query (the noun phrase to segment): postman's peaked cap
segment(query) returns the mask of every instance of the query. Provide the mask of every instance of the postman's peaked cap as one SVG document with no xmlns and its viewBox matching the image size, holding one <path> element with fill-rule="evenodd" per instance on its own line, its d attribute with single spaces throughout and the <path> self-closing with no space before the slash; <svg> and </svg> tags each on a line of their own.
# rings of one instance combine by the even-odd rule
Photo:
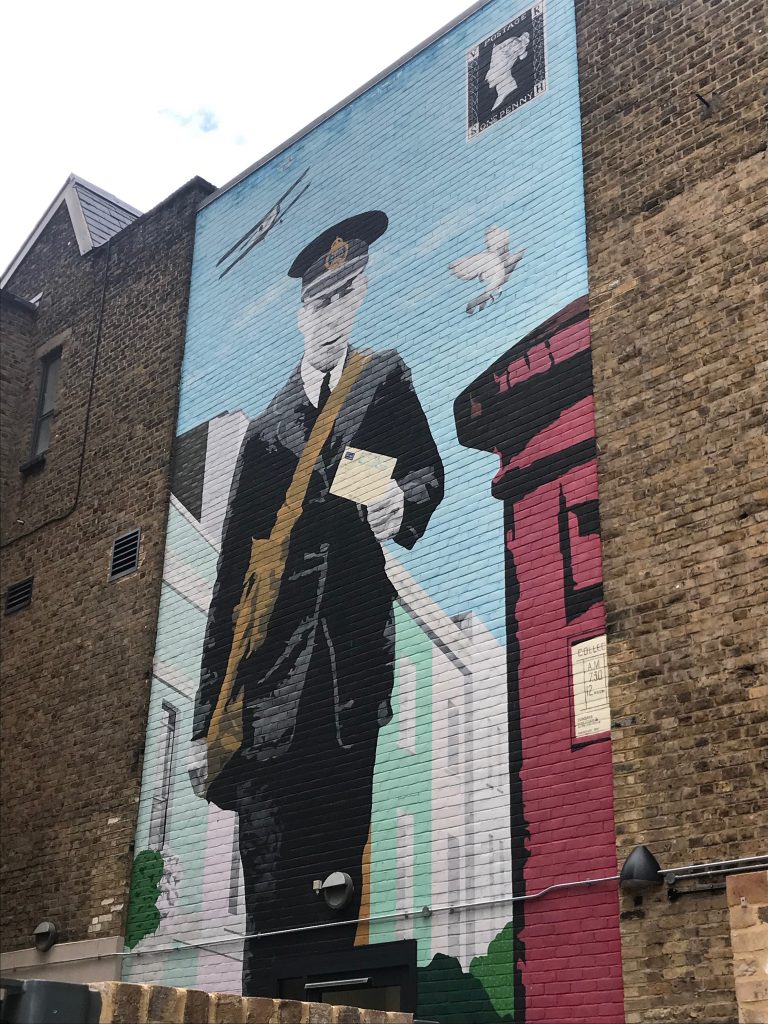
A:
<svg viewBox="0 0 768 1024">
<path fill-rule="evenodd" d="M 295 259 L 288 272 L 291 278 L 304 278 L 307 272 L 327 256 L 338 239 L 352 247 L 352 252 L 355 256 L 367 254 L 367 248 L 385 232 L 388 226 L 388 217 L 381 211 L 369 211 L 346 219 L 325 230 L 306 246 Z"/>
</svg>

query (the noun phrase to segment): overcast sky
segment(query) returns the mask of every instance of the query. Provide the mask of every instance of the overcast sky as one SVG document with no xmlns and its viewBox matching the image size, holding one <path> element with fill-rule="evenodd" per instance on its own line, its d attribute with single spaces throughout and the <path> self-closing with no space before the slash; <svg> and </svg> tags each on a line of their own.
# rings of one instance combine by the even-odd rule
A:
<svg viewBox="0 0 768 1024">
<path fill-rule="evenodd" d="M 0 271 L 7 266 L 71 171 L 145 212 L 195 174 L 221 186 L 470 6 L 472 0 L 390 0 L 378 6 L 359 0 L 295 0 L 291 2 L 246 0 L 134 0 L 129 4 L 73 0 L 68 1 L 9 5 L 3 15 L 4 50 L 1 71 L 5 150 L 0 166 Z"/>
</svg>

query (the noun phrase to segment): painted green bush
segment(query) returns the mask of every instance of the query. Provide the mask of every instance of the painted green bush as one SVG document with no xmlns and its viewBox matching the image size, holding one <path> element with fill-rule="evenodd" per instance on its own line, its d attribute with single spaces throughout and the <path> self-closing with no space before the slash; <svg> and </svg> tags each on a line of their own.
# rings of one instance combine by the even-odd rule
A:
<svg viewBox="0 0 768 1024">
<path fill-rule="evenodd" d="M 513 966 L 513 925 L 511 921 L 490 943 L 487 954 L 475 957 L 470 964 L 469 973 L 481 982 L 497 1012 L 503 1017 L 504 1013 L 513 1016 L 514 999 Z"/>
<path fill-rule="evenodd" d="M 418 986 L 418 1017 L 437 1020 L 442 1024 L 513 1024 L 513 1017 L 509 1015 L 499 1016 L 481 981 L 470 973 L 464 973 L 458 959 L 437 953 L 428 966 L 419 969 Z M 505 969 L 511 973 L 511 961 L 507 961 Z"/>
<path fill-rule="evenodd" d="M 136 856 L 133 866 L 126 928 L 125 945 L 132 950 L 140 940 L 156 931 L 160 923 L 161 917 L 156 905 L 159 893 L 158 885 L 163 873 L 163 858 L 160 852 L 152 850 L 143 850 Z"/>
</svg>

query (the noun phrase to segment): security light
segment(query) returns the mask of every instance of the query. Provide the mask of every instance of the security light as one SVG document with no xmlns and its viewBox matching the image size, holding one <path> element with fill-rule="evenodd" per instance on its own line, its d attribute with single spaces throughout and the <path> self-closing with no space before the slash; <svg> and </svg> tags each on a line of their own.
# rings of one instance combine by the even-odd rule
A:
<svg viewBox="0 0 768 1024">
<path fill-rule="evenodd" d="M 634 848 L 625 860 L 620 872 L 619 883 L 622 889 L 632 892 L 639 892 L 646 889 L 664 884 L 659 863 L 646 846 L 641 845 Z"/>
</svg>

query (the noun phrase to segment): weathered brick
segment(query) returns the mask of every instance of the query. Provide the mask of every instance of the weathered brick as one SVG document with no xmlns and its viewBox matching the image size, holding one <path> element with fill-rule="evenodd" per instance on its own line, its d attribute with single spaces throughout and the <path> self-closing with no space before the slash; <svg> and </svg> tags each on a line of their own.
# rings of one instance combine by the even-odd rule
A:
<svg viewBox="0 0 768 1024">
<path fill-rule="evenodd" d="M 278 1007 L 275 1001 L 269 998 L 261 997 L 252 997 L 243 999 L 245 1006 L 246 1013 L 245 1020 L 246 1024 L 278 1024 Z M 318 1024 L 325 1024 L 325 1022 L 318 1021 Z M 310 1016 L 311 1024 L 315 1024 L 311 1020 Z"/>
<path fill-rule="evenodd" d="M 597 427 L 600 455 L 600 499 L 611 678 L 616 826 L 620 862 L 638 842 L 647 844 L 664 867 L 757 854 L 766 849 L 768 782 L 758 736 L 766 720 L 766 576 L 764 440 L 764 364 L 768 340 L 759 294 L 766 292 L 765 219 L 768 166 L 756 122 L 762 117 L 766 35 L 744 31 L 758 9 L 750 2 L 612 3 L 577 0 L 577 11 Z M 685 898 L 670 906 L 662 892 L 644 897 L 640 916 L 629 899 L 623 899 L 622 934 L 627 1020 L 650 1024 L 664 1020 L 732 1024 L 737 1018 L 725 897 L 720 893 Z M 710 980 L 684 986 L 686 966 L 698 963 Z"/>
<path fill-rule="evenodd" d="M 728 879 L 728 903 L 733 909 L 743 901 L 757 912 L 757 907 L 768 905 L 768 872 L 760 871 L 734 875 Z"/>
<path fill-rule="evenodd" d="M 27 300 L 43 292 L 35 312 L 26 304 L 4 296 L 2 312 L 2 548 L 0 562 L 3 586 L 34 575 L 33 604 L 22 612 L 0 618 L 3 690 L 2 857 L 1 943 L 4 951 L 30 946 L 32 929 L 43 919 L 56 922 L 62 942 L 122 933 L 124 929 L 163 552 L 171 446 L 186 312 L 195 213 L 211 187 L 197 178 L 155 209 L 126 228 L 108 243 L 81 256 L 63 202 L 8 282 L 9 292 Z M 45 466 L 26 477 L 18 469 L 29 457 L 40 376 L 40 354 L 62 343 L 60 397 Z M 142 529 L 139 571 L 113 583 L 107 583 L 112 538 L 136 526 Z M 112 898 L 112 913 L 104 913 L 103 900 Z"/>
<path fill-rule="evenodd" d="M 183 1022 L 187 992 L 183 989 L 164 986 L 156 986 L 151 988 L 147 1007 L 148 1024 L 177 1024 Z"/>
<path fill-rule="evenodd" d="M 309 1018 L 309 1004 L 299 1002 L 292 1000 L 281 1000 L 276 1002 L 278 1011 L 277 1019 L 280 1024 L 306 1024 Z"/>
<path fill-rule="evenodd" d="M 200 1022 L 208 1022 L 209 1004 L 210 997 L 208 992 L 199 990 L 187 990 L 184 1011 L 183 1024 L 200 1024 Z"/>
<path fill-rule="evenodd" d="M 222 993 L 215 993 L 210 996 L 208 1024 L 246 1024 L 246 1006 L 242 996 Z"/>
<path fill-rule="evenodd" d="M 91 985 L 101 998 L 99 1024 L 343 1024 L 412 1024 L 412 1014 L 360 1009 L 278 999 L 247 997 L 226 993 L 209 993 L 201 990 L 112 982 Z"/>
</svg>

